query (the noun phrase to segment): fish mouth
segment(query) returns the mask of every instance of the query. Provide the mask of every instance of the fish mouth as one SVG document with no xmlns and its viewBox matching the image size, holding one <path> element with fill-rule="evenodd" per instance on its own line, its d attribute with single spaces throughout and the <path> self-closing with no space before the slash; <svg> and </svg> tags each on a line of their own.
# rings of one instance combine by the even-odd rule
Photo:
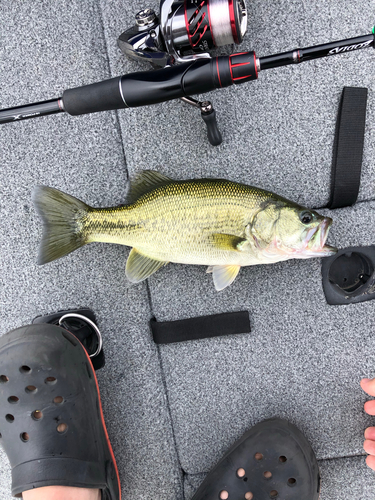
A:
<svg viewBox="0 0 375 500">
<path fill-rule="evenodd" d="M 327 239 L 329 231 L 332 224 L 332 219 L 326 216 L 319 225 L 315 227 L 308 230 L 304 239 L 305 245 L 304 254 L 310 256 L 328 256 L 333 255 L 338 252 L 337 248 L 325 244 Z"/>
</svg>

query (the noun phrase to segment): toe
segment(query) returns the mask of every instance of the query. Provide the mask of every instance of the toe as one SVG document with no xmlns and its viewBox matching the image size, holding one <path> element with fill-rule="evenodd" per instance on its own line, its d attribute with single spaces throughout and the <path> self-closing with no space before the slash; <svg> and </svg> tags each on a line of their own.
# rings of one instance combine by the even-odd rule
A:
<svg viewBox="0 0 375 500">
<path fill-rule="evenodd" d="M 370 427 L 365 430 L 364 436 L 366 440 L 370 440 L 375 441 L 375 427 Z"/>
<path fill-rule="evenodd" d="M 364 391 L 371 396 L 375 396 L 375 379 L 369 379 L 365 378 L 361 380 L 361 386 Z"/>
<path fill-rule="evenodd" d="M 370 400 L 372 401 L 369 401 L 364 404 L 364 408 L 365 412 L 369 414 L 370 415 L 375 415 L 375 400 Z"/>
<path fill-rule="evenodd" d="M 375 441 L 366 439 L 364 442 L 364 443 L 363 447 L 366 452 L 367 453 L 371 455 L 375 455 Z"/>
<path fill-rule="evenodd" d="M 374 470 L 375 470 L 375 456 L 369 455 L 366 459 L 366 463 L 368 467 Z"/>
</svg>

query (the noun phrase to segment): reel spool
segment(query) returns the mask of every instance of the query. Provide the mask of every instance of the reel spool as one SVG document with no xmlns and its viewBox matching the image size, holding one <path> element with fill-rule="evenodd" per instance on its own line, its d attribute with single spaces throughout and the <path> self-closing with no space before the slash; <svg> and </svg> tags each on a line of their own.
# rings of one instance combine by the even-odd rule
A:
<svg viewBox="0 0 375 500">
<path fill-rule="evenodd" d="M 135 19 L 137 24 L 121 34 L 118 40 L 118 44 L 121 49 L 129 58 L 137 60 L 146 60 L 156 67 L 163 67 L 194 60 L 204 57 L 208 58 L 212 57 L 207 51 L 230 44 L 241 44 L 247 29 L 247 14 L 245 0 L 161 0 L 159 18 L 152 9 L 145 9 L 137 13 Z"/>
<path fill-rule="evenodd" d="M 207 51 L 230 44 L 241 44 L 247 29 L 247 13 L 245 0 L 161 0 L 159 18 L 152 9 L 145 9 L 137 13 L 135 19 L 137 24 L 121 34 L 118 40 L 119 47 L 129 59 L 148 61 L 154 68 L 170 66 L 203 58 L 212 58 Z M 209 142 L 213 145 L 220 145 L 223 139 L 217 125 L 215 110 L 210 101 L 199 101 L 190 97 L 183 97 L 183 101 L 200 109 L 202 118 L 206 124 Z"/>
<path fill-rule="evenodd" d="M 165 18 L 167 19 L 166 28 L 163 34 L 165 39 L 170 39 L 170 46 L 173 46 L 174 50 L 184 52 L 191 50 L 195 52 L 205 52 L 212 49 L 230 44 L 240 44 L 247 29 L 247 15 L 246 6 L 244 0 L 204 0 L 200 1 L 188 0 L 172 3 L 170 14 Z M 161 6 L 163 10 L 165 4 Z"/>
</svg>

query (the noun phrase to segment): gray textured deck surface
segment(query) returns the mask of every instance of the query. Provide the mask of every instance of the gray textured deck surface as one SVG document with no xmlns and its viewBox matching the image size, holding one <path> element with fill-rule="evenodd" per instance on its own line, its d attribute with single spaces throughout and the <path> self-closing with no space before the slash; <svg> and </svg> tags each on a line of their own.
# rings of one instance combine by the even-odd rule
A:
<svg viewBox="0 0 375 500">
<path fill-rule="evenodd" d="M 42 268 L 35 263 L 42 228 L 30 200 L 31 187 L 39 183 L 59 188 L 97 207 L 123 203 L 128 178 L 149 167 L 175 178 L 222 177 L 268 189 L 307 206 L 320 207 L 328 202 L 333 140 L 338 103 L 343 86 L 369 87 L 369 93 L 362 182 L 357 206 L 328 212 L 334 220 L 329 242 L 341 246 L 375 244 L 375 105 L 374 53 L 373 49 L 260 73 L 259 81 L 214 92 L 207 97 L 214 101 L 224 141 L 217 149 L 209 146 L 199 112 L 177 101 L 145 108 L 76 117 L 61 115 L 5 125 L 0 130 L 0 334 L 30 322 L 35 316 L 66 308 L 89 307 L 95 311 L 103 336 L 108 366 L 98 373 L 107 425 L 120 470 L 124 499 L 187 500 L 224 451 L 248 428 L 264 418 L 279 416 L 291 420 L 306 434 L 320 461 L 322 473 L 322 500 L 342 498 L 369 499 L 375 496 L 375 475 L 365 467 L 362 446 L 364 430 L 373 420 L 362 412 L 366 397 L 358 386 L 362 376 L 375 376 L 374 301 L 352 306 L 328 307 L 323 294 L 319 260 L 291 261 L 266 267 L 244 268 L 232 286 L 218 294 L 203 267 L 168 265 L 141 285 L 128 285 L 123 271 L 129 248 L 95 243 Z M 157 2 L 79 0 L 39 1 L 3 0 L 0 5 L 0 108 L 57 97 L 65 89 L 141 69 L 142 65 L 126 60 L 116 45 L 117 36 L 133 23 L 135 12 L 148 5 L 158 10 Z M 241 50 L 255 49 L 259 56 L 286 50 L 369 33 L 374 21 L 375 1 L 291 1 L 269 2 L 248 0 L 249 25 Z M 160 321 L 242 309 L 249 310 L 252 334 L 155 347 L 147 323 L 153 314 Z M 10 473 L 4 453 L 0 452 L 0 498 L 10 500 Z M 6 423 L 0 408 L 0 433 Z"/>
</svg>

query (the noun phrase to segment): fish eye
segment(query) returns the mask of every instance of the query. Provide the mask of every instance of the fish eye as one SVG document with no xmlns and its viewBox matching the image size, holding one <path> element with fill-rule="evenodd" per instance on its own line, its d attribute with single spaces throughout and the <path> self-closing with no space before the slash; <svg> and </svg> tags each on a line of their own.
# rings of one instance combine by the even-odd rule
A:
<svg viewBox="0 0 375 500">
<path fill-rule="evenodd" d="M 312 213 L 309 211 L 304 211 L 300 213 L 300 220 L 302 223 L 307 225 L 307 224 L 311 223 L 314 217 Z"/>
</svg>

